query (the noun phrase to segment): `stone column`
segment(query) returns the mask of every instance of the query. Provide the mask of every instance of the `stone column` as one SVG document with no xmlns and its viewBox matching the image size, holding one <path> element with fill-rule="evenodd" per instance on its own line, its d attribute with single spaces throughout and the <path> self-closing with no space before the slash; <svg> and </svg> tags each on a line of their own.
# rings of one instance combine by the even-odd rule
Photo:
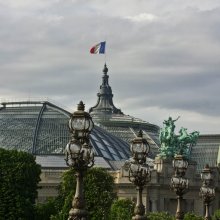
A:
<svg viewBox="0 0 220 220">
<path fill-rule="evenodd" d="M 157 200 L 155 199 L 151 199 L 152 205 L 152 212 L 157 212 L 158 210 L 157 204 Z"/>
</svg>

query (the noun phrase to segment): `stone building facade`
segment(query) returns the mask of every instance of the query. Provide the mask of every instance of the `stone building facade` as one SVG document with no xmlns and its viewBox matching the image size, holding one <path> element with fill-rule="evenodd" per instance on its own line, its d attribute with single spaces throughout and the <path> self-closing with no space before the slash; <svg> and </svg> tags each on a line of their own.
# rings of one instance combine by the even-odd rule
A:
<svg viewBox="0 0 220 220">
<path fill-rule="evenodd" d="M 176 197 L 175 193 L 171 190 L 170 185 L 170 181 L 172 176 L 174 172 L 171 160 L 163 160 L 156 158 L 154 162 L 154 166 L 151 171 L 151 179 L 148 183 L 143 192 L 143 202 L 145 206 L 147 212 L 166 211 L 174 215 L 176 211 L 177 203 Z M 199 215 L 203 215 L 204 213 L 203 202 L 199 195 L 200 188 L 202 183 L 200 176 L 196 170 L 197 165 L 196 162 L 189 161 L 189 165 L 185 176 L 189 179 L 189 189 L 187 193 L 182 197 L 184 198 L 183 207 L 185 212 L 193 212 Z M 38 202 L 42 202 L 51 197 L 55 197 L 57 194 L 57 187 L 60 183 L 62 174 L 66 169 L 44 169 L 41 175 L 40 187 L 38 195 Z M 128 173 L 122 166 L 120 170 L 113 171 L 109 171 L 115 179 L 115 191 L 117 194 L 118 198 L 123 199 L 127 198 L 132 200 L 136 202 L 137 193 L 134 185 L 129 182 L 128 177 Z M 214 174 L 215 185 L 216 195 L 215 199 L 212 203 L 210 210 L 212 214 L 215 210 L 220 209 L 220 171 L 218 167 L 214 167 L 212 170 Z"/>
<path fill-rule="evenodd" d="M 170 185 L 171 178 L 174 173 L 171 160 L 163 160 L 156 158 L 154 162 L 155 164 L 154 168 L 151 172 L 151 180 L 145 188 L 143 195 L 143 199 L 147 212 L 149 211 L 153 212 L 158 211 L 166 211 L 172 214 L 175 214 L 177 205 L 176 194 L 171 190 Z M 200 175 L 196 171 L 197 162 L 189 161 L 189 166 L 186 173 L 186 176 L 189 180 L 189 190 L 184 196 L 183 209 L 184 207 L 185 212 L 195 212 L 196 214 L 203 215 L 204 210 L 203 207 L 203 202 L 199 195 L 201 184 L 202 184 Z M 133 185 L 128 182 L 128 172 L 122 168 L 119 172 L 115 172 L 116 180 L 116 188 L 117 194 L 119 198 L 128 198 L 136 201 L 136 191 Z M 212 204 L 211 209 L 211 214 L 215 210 L 220 208 L 220 192 L 219 188 L 220 184 L 220 172 L 219 168 L 215 167 L 211 169 L 213 170 L 216 190 L 216 197 Z"/>
</svg>

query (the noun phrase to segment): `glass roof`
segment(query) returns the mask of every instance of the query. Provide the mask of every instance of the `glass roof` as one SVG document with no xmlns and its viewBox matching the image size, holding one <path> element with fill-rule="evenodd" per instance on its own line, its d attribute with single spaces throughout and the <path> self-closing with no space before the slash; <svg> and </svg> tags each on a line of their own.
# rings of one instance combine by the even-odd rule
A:
<svg viewBox="0 0 220 220">
<path fill-rule="evenodd" d="M 196 161 L 197 163 L 197 172 L 200 173 L 207 163 L 210 167 L 214 167 L 217 165 L 218 159 L 218 155 L 220 155 L 220 135 L 200 135 L 197 143 L 196 146 L 193 146 L 191 154 L 191 160 Z"/>
<path fill-rule="evenodd" d="M 10 103 L 10 105 L 4 105 L 4 107 L 0 109 L 0 147 L 8 149 L 15 149 L 25 151 L 37 155 L 54 155 L 63 154 L 66 145 L 70 139 L 70 135 L 67 124 L 68 122 L 70 113 L 48 102 L 34 103 L 27 102 L 25 103 Z M 129 144 L 100 128 L 96 126 L 91 133 L 90 140 L 95 152 L 96 156 L 104 157 L 109 160 L 123 160 L 129 158 Z"/>
<path fill-rule="evenodd" d="M 58 169 L 67 169 L 68 167 L 65 162 L 64 157 L 63 155 L 37 155 L 36 158 L 36 162 L 41 165 L 44 169 L 49 169 L 53 168 Z M 94 166 L 102 167 L 106 169 L 114 169 L 114 168 L 107 160 L 102 157 L 100 157 L 96 156 L 94 160 L 95 160 Z"/>
<path fill-rule="evenodd" d="M 17 103 L 4 104 L 0 109 L 0 147 L 8 149 L 15 149 L 25 151 L 40 156 L 62 155 L 66 145 L 70 139 L 70 135 L 67 125 L 70 113 L 48 102 L 25 102 L 21 103 L 17 102 Z M 153 158 L 158 152 L 159 141 L 157 131 L 148 127 L 146 123 L 127 123 L 129 122 L 123 123 L 119 120 L 107 124 L 95 123 L 99 126 L 95 126 L 90 136 L 90 140 L 97 157 L 104 158 L 105 162 L 110 164 L 114 161 L 122 161 L 128 159 L 130 156 L 129 142 L 134 138 L 140 129 L 142 129 L 145 137 L 151 145 L 151 152 L 150 157 Z M 197 162 L 197 172 L 200 172 L 208 162 L 211 167 L 220 162 L 220 135 L 200 135 L 197 145 L 192 148 L 191 159 Z"/>
<path fill-rule="evenodd" d="M 150 145 L 150 152 L 149 156 L 152 158 L 154 158 L 159 152 L 159 136 L 157 132 L 151 131 L 148 130 L 148 127 L 146 127 L 145 123 L 142 123 L 138 124 L 138 126 L 134 124 L 127 124 L 127 126 L 123 125 L 123 126 L 117 123 L 114 123 L 106 125 L 99 123 L 99 127 L 101 127 L 105 130 L 124 141 L 128 143 L 130 143 L 136 136 L 140 129 L 143 131 L 143 135 L 147 140 Z"/>
</svg>

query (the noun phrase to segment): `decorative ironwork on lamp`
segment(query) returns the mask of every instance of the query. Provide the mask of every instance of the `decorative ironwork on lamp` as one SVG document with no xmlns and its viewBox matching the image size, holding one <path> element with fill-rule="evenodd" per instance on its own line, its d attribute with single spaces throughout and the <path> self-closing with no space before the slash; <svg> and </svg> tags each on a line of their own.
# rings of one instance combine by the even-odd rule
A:
<svg viewBox="0 0 220 220">
<path fill-rule="evenodd" d="M 88 141 L 89 137 L 89 135 L 94 126 L 94 124 L 90 115 L 90 114 L 84 111 L 85 110 L 85 106 L 81 100 L 80 103 L 78 105 L 77 111 L 73 112 L 70 117 L 69 122 L 69 129 L 72 134 L 76 136 L 78 140 L 80 140 L 81 143 Z"/>
<path fill-rule="evenodd" d="M 177 205 L 176 216 L 176 220 L 183 220 L 184 216 L 184 214 L 182 206 L 183 195 L 188 191 L 189 184 L 188 179 L 184 177 L 187 169 L 188 167 L 188 163 L 184 158 L 182 155 L 177 155 L 174 157 L 173 164 L 173 165 L 175 173 L 173 177 L 171 179 L 171 186 L 172 190 L 176 193 L 177 197 Z"/>
<path fill-rule="evenodd" d="M 83 190 L 83 177 L 86 170 L 94 165 L 94 153 L 90 144 L 89 139 L 89 135 L 91 131 L 94 126 L 94 124 L 91 117 L 88 113 L 84 111 L 85 107 L 82 101 L 78 105 L 77 111 L 76 111 L 70 116 L 69 123 L 69 129 L 72 135 L 71 139 L 67 145 L 65 151 L 65 156 L 66 164 L 71 168 L 75 170 L 76 174 L 76 178 L 77 182 L 75 195 L 72 203 L 72 207 L 70 211 L 68 220 L 87 220 L 88 214 L 87 210 L 85 208 L 85 204 Z"/>
<path fill-rule="evenodd" d="M 150 179 L 150 169 L 148 165 L 147 163 L 146 165 L 146 158 L 149 152 L 150 148 L 150 147 L 147 141 L 143 136 L 143 132 L 139 130 L 138 136 L 132 140 L 131 146 L 130 148 L 132 156 L 126 163 L 125 166 L 129 172 L 129 181 L 133 183 L 136 187 L 137 193 L 137 201 L 136 206 L 134 211 L 134 215 L 131 220 L 144 220 L 147 218 L 144 216 L 145 212 L 145 208 L 142 201 L 142 193 L 143 189 L 146 184 Z"/>
<path fill-rule="evenodd" d="M 211 220 L 210 209 L 210 203 L 214 200 L 215 196 L 215 188 L 213 187 L 213 183 L 214 177 L 212 172 L 208 164 L 207 164 L 201 173 L 202 185 L 202 187 L 200 189 L 200 195 L 202 198 L 204 202 L 205 208 L 205 215 L 204 219 L 207 220 Z"/>
</svg>

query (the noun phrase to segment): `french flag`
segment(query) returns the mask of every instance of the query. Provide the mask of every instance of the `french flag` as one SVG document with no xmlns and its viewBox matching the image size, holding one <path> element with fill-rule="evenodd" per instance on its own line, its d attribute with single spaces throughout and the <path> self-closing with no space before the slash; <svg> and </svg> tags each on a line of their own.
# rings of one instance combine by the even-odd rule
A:
<svg viewBox="0 0 220 220">
<path fill-rule="evenodd" d="M 93 54 L 105 54 L 105 50 L 106 42 L 104 41 L 105 42 L 101 42 L 90 49 L 90 53 Z"/>
</svg>

